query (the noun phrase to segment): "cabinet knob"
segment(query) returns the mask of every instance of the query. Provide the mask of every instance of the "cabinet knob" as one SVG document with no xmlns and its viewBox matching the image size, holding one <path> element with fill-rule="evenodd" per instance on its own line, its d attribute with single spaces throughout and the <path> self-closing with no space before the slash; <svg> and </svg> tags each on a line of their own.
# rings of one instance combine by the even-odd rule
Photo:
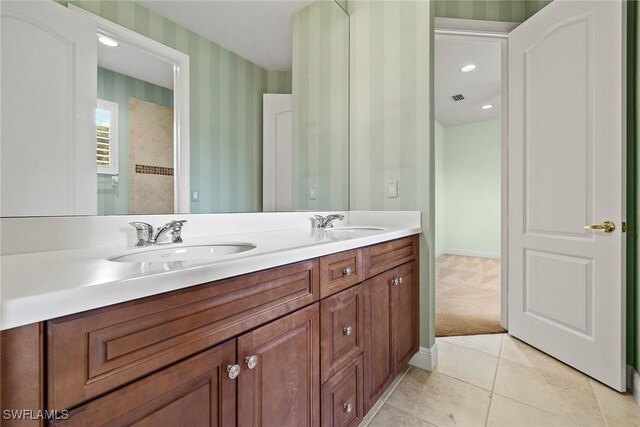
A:
<svg viewBox="0 0 640 427">
<path fill-rule="evenodd" d="M 398 284 L 402 284 L 403 282 L 403 277 L 399 277 L 398 280 Z"/>
<path fill-rule="evenodd" d="M 351 276 L 353 273 L 353 271 L 351 267 L 345 267 L 342 271 L 343 276 Z"/>
<path fill-rule="evenodd" d="M 398 278 L 393 278 L 395 279 L 391 279 L 390 282 L 391 285 L 396 286 L 400 284 L 398 283 L 400 283 Z"/>
<path fill-rule="evenodd" d="M 227 366 L 227 370 L 229 377 L 229 378 L 234 379 L 238 377 L 240 373 L 241 369 L 239 365 L 237 364 L 232 364 L 234 365 L 229 365 Z"/>
<path fill-rule="evenodd" d="M 258 362 L 258 358 L 257 355 L 250 355 L 252 356 L 247 356 L 245 359 L 245 363 L 246 363 L 249 369 L 253 369 L 257 366 Z"/>
<path fill-rule="evenodd" d="M 343 328 L 343 334 L 346 335 L 351 335 L 352 331 L 352 327 L 351 326 L 347 326 Z"/>
<path fill-rule="evenodd" d="M 351 403 L 345 403 L 343 406 L 344 409 L 346 413 L 351 413 L 353 408 L 353 407 Z"/>
</svg>

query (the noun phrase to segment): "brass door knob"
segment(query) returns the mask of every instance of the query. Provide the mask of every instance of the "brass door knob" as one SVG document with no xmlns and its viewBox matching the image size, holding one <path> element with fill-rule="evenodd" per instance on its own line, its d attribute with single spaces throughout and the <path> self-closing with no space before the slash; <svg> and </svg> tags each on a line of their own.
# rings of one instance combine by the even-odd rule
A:
<svg viewBox="0 0 640 427">
<path fill-rule="evenodd" d="M 585 229 L 598 230 L 602 231 L 605 233 L 611 233 L 616 230 L 615 224 L 611 221 L 607 220 L 600 224 L 595 224 L 585 225 L 584 227 Z"/>
</svg>

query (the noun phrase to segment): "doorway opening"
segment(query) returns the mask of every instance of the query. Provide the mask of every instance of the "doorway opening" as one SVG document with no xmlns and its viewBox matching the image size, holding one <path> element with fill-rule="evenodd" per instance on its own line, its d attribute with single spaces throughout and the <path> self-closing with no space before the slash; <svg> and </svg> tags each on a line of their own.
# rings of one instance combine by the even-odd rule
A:
<svg viewBox="0 0 640 427">
<path fill-rule="evenodd" d="M 506 152 L 506 35 L 512 28 L 502 28 L 503 23 L 437 19 L 434 50 L 435 56 L 435 145 L 436 225 L 435 229 L 436 305 L 436 337 L 501 333 L 506 331 L 506 262 L 502 256 L 506 248 L 505 212 L 506 166 L 504 161 Z M 497 28 L 486 27 L 495 23 Z M 483 27 L 480 31 L 474 25 Z"/>
</svg>

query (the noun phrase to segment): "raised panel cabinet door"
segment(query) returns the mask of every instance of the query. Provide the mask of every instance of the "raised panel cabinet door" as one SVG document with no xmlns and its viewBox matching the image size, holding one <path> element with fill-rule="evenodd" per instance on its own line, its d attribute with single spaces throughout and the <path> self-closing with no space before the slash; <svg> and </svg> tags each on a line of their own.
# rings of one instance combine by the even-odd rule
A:
<svg viewBox="0 0 640 427">
<path fill-rule="evenodd" d="M 419 336 L 418 305 L 419 301 L 418 294 L 418 275 L 416 262 L 412 261 L 401 266 L 395 269 L 395 276 L 392 280 L 393 333 L 394 341 L 393 349 L 395 354 L 396 367 L 395 372 L 397 374 L 407 365 L 409 361 L 418 350 L 419 340 Z"/>
<path fill-rule="evenodd" d="M 362 398 L 363 390 L 362 354 L 350 361 L 350 363 L 337 373 L 322 386 L 322 408 L 321 421 L 323 427 L 354 427 L 360 424 L 363 418 L 363 402 Z"/>
<path fill-rule="evenodd" d="M 234 339 L 162 370 L 94 400 L 71 411 L 68 419 L 54 421 L 51 425 L 68 427 L 73 426 L 107 425 L 112 426 L 145 426 L 200 427 L 215 426 L 234 427 L 236 423 L 236 395 L 237 379 L 231 379 L 227 368 L 236 364 L 236 343 Z"/>
<path fill-rule="evenodd" d="M 319 325 L 319 303 L 310 306 L 272 322 L 238 338 L 238 361 L 242 370 L 238 380 L 238 426 L 289 427 L 320 426 Z"/>
<path fill-rule="evenodd" d="M 395 277 L 395 270 L 390 270 L 374 277 L 364 282 L 364 407 L 364 412 L 367 413 L 395 378 L 395 367 L 394 354 L 392 346 L 393 339 L 392 318 L 392 291 L 391 282 Z"/>
<path fill-rule="evenodd" d="M 320 302 L 321 324 L 321 382 L 323 383 L 363 351 L 363 286 L 360 284 L 325 299 Z"/>
</svg>

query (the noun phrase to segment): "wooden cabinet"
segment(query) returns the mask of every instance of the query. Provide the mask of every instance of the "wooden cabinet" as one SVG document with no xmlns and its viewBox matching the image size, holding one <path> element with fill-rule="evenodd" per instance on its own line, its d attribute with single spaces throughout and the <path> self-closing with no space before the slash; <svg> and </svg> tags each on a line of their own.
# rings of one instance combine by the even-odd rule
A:
<svg viewBox="0 0 640 427">
<path fill-rule="evenodd" d="M 364 327 L 365 331 L 364 344 L 364 408 L 367 413 L 419 348 L 418 293 L 418 277 L 415 260 L 384 272 L 364 282 Z"/>
<path fill-rule="evenodd" d="M 355 358 L 346 366 L 336 374 L 322 386 L 322 411 L 321 418 L 323 427 L 355 427 L 362 421 L 364 413 L 363 410 L 363 383 L 362 354 Z"/>
<path fill-rule="evenodd" d="M 321 301 L 321 379 L 323 383 L 362 352 L 363 346 L 363 285 L 359 284 Z"/>
<path fill-rule="evenodd" d="M 270 323 L 238 338 L 238 359 L 243 370 L 238 379 L 238 426 L 282 426 L 320 426 L 319 327 L 319 308 L 317 303 Z M 254 368 L 250 369 L 249 363 L 252 356 L 256 356 Z"/>
<path fill-rule="evenodd" d="M 54 320 L 47 322 L 48 341 L 48 409 L 64 409 L 120 386 L 276 318 L 317 301 L 319 296 L 317 259 L 289 265 L 130 302 Z"/>
<path fill-rule="evenodd" d="M 366 414 L 393 381 L 395 372 L 395 365 L 392 344 L 392 291 L 390 282 L 395 276 L 395 272 L 391 270 L 374 277 L 364 282 L 364 399 L 364 410 Z"/>
<path fill-rule="evenodd" d="M 321 298 L 329 296 L 356 284 L 362 282 L 364 275 L 362 265 L 362 249 L 356 249 L 325 256 L 320 259 L 320 292 Z"/>
<path fill-rule="evenodd" d="M 82 425 L 261 426 L 328 426 L 335 427 L 356 426 L 418 349 L 418 239 L 414 236 L 197 286 L 1 332 L 0 365 L 3 377 L 0 399 L 3 409 L 70 410 L 68 419 L 51 420 L 51 425 L 70 426 Z M 229 377 L 228 366 L 240 371 L 236 378 Z M 43 425 L 42 419 L 24 425 Z M 6 425 L 23 425 L 6 419 Z"/>
<path fill-rule="evenodd" d="M 392 297 L 393 327 L 395 368 L 396 375 L 408 364 L 410 360 L 419 348 L 419 278 L 416 261 L 412 261 L 401 266 L 395 269 L 395 278 L 398 282 L 393 281 L 392 290 Z"/>
<path fill-rule="evenodd" d="M 77 426 L 102 425 L 125 426 L 131 425 L 142 426 L 157 426 L 162 425 L 179 427 L 236 426 L 236 379 L 231 379 L 226 368 L 235 364 L 236 356 L 236 340 L 234 339 L 159 371 L 138 381 L 91 401 L 71 411 L 67 420 L 52 421 L 51 425 L 68 427 Z"/>
</svg>

